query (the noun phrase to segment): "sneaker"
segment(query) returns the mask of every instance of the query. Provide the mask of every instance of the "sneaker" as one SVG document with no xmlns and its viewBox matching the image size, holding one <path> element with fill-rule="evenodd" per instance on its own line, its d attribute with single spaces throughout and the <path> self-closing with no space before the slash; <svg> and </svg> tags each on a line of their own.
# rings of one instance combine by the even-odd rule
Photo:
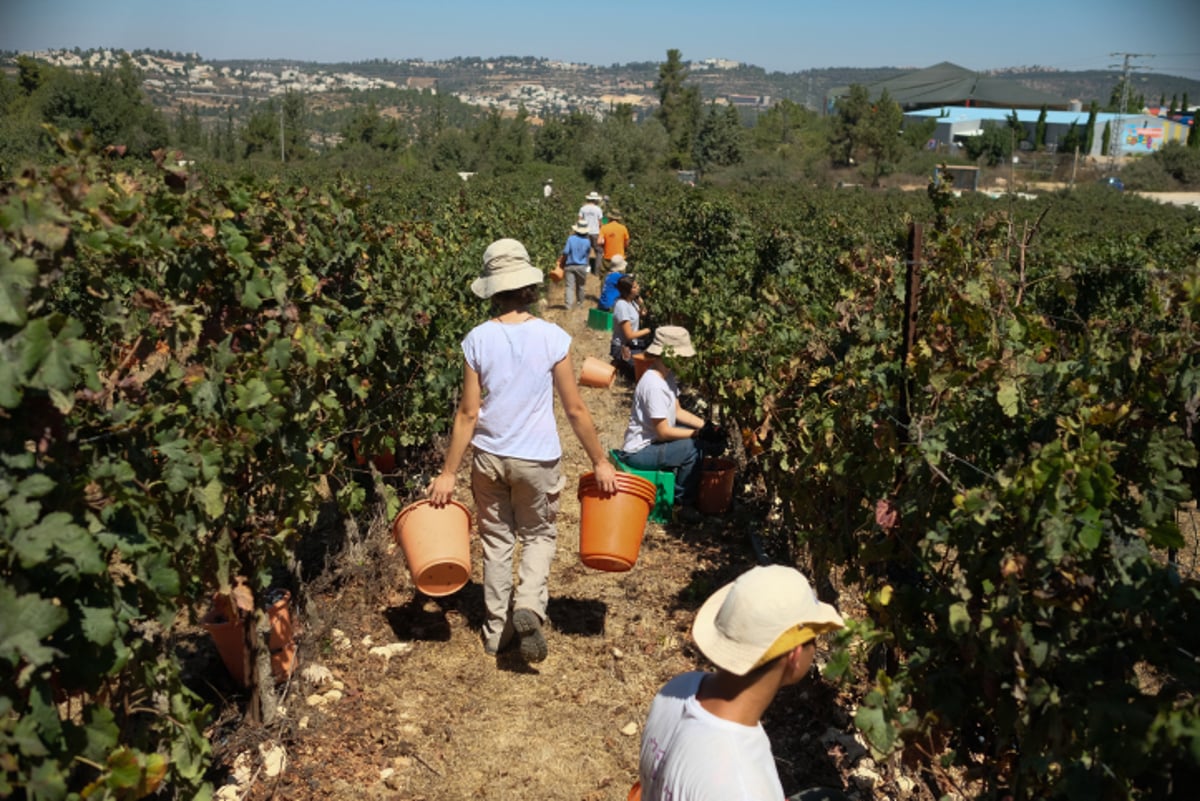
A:
<svg viewBox="0 0 1200 801">
<path fill-rule="evenodd" d="M 541 629 L 541 619 L 531 609 L 521 608 L 514 610 L 512 619 L 513 627 L 520 639 L 519 652 L 524 660 L 531 663 L 543 661 L 547 655 L 547 645 Z"/>
<path fill-rule="evenodd" d="M 492 646 L 485 643 L 484 648 L 486 655 L 494 657 L 512 649 L 514 645 L 514 639 L 510 638 L 507 642 L 503 642 L 498 646 Z"/>
<path fill-rule="evenodd" d="M 496 639 L 490 641 L 486 631 L 481 630 L 479 633 L 480 639 L 485 652 L 489 656 L 497 656 L 513 649 L 517 643 L 517 639 L 511 625 L 506 625 Z"/>
</svg>

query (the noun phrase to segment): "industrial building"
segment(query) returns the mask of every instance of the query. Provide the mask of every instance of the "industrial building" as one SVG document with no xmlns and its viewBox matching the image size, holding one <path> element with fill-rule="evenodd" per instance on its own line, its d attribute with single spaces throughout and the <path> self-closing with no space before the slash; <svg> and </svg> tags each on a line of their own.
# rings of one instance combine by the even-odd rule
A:
<svg viewBox="0 0 1200 801">
<path fill-rule="evenodd" d="M 960 146 L 965 138 L 982 134 L 985 124 L 1007 125 L 1006 121 L 1014 112 L 1027 133 L 1026 148 L 1031 147 L 1039 114 L 1046 108 L 1045 150 L 1055 152 L 1074 124 L 1081 141 L 1091 143 L 1090 149 L 1080 156 L 1100 157 L 1105 149 L 1105 126 L 1115 135 L 1119 156 L 1147 155 L 1171 141 L 1186 142 L 1193 117 L 1171 120 L 1138 110 L 1131 110 L 1122 115 L 1114 113 L 1097 113 L 1090 137 L 1087 130 L 1090 113 L 1076 100 L 1069 100 L 1030 88 L 1012 78 L 981 74 L 948 62 L 934 65 L 866 86 L 871 99 L 876 99 L 885 93 L 903 109 L 906 124 L 933 118 L 938 122 L 929 145 L 951 150 Z M 828 101 L 831 112 L 837 99 L 849 93 L 849 86 L 831 91 Z"/>
<path fill-rule="evenodd" d="M 961 144 L 964 138 L 981 134 L 985 124 L 1006 125 L 1013 112 L 1026 131 L 1028 143 L 1032 144 L 1040 109 L 985 108 L 970 106 L 946 106 L 905 112 L 905 123 L 934 119 L 938 122 L 932 138 L 939 145 L 952 149 Z M 1101 157 L 1105 127 L 1116 128 L 1120 156 L 1131 156 L 1152 153 L 1168 141 L 1186 142 L 1189 129 L 1187 124 L 1140 113 L 1123 115 L 1102 112 L 1096 114 L 1089 152 L 1081 152 L 1080 156 Z M 1089 115 L 1088 110 L 1078 109 L 1073 111 L 1047 110 L 1044 144 L 1047 151 L 1054 152 L 1073 124 L 1083 141 L 1088 141 L 1087 126 Z"/>
</svg>

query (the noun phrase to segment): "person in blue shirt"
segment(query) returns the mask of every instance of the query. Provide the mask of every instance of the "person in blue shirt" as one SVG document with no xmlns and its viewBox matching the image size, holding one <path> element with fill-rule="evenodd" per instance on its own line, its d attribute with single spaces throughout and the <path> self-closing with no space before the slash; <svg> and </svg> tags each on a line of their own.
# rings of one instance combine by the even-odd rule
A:
<svg viewBox="0 0 1200 801">
<path fill-rule="evenodd" d="M 627 265 L 624 256 L 616 255 L 609 262 L 610 271 L 606 277 L 598 299 L 598 308 L 605 311 L 612 311 L 614 304 L 620 296 L 617 283 L 625 272 Z"/>
<path fill-rule="evenodd" d="M 582 309 L 584 301 L 587 276 L 590 271 L 589 260 L 589 252 L 592 246 L 589 238 L 587 222 L 581 218 L 576 223 L 567 239 L 561 252 L 564 258 L 565 282 L 565 307 L 569 311 L 578 303 Z"/>
</svg>

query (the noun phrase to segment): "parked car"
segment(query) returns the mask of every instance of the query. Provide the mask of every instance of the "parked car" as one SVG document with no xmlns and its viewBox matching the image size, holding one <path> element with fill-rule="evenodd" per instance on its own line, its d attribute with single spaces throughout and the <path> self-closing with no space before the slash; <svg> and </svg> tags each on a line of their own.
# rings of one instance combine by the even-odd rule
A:
<svg viewBox="0 0 1200 801">
<path fill-rule="evenodd" d="M 1122 180 L 1114 176 L 1110 176 L 1101 179 L 1100 184 L 1111 188 L 1119 192 L 1124 192 L 1124 185 Z"/>
</svg>

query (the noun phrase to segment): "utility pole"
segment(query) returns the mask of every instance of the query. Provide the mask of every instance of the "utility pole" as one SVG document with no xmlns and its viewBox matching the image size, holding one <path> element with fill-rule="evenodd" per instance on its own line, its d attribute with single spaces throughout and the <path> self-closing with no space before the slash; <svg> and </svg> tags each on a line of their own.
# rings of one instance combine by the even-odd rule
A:
<svg viewBox="0 0 1200 801">
<path fill-rule="evenodd" d="M 286 163 L 284 130 L 284 105 L 281 101 L 280 110 L 280 140 L 281 162 Z"/>
<path fill-rule="evenodd" d="M 1015 139 L 1015 129 L 1010 127 L 1010 155 L 1009 159 L 1010 175 L 1008 189 L 1009 194 L 1016 193 L 1015 174 L 1015 165 L 1017 161 L 1017 143 Z M 1016 114 L 1014 109 L 1013 115 Z"/>
<path fill-rule="evenodd" d="M 1108 172 L 1110 176 L 1114 173 L 1122 135 L 1124 118 L 1130 96 L 1130 77 L 1133 67 L 1132 60 L 1136 58 L 1148 58 L 1154 56 L 1150 54 L 1122 53 L 1109 53 L 1114 57 L 1123 56 L 1123 61 L 1122 65 L 1113 64 L 1109 66 L 1113 68 L 1121 65 L 1122 73 L 1122 89 L 1117 118 L 1115 124 L 1111 127 L 1108 145 L 1109 157 Z"/>
</svg>

